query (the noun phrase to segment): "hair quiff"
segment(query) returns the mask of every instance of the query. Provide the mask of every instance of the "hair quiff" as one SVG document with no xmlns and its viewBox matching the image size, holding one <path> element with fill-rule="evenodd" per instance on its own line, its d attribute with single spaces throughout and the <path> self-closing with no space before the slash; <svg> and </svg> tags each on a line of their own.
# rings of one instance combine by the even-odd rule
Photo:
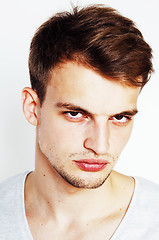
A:
<svg viewBox="0 0 159 240">
<path fill-rule="evenodd" d="M 150 46 L 145 41 L 140 31 L 136 27 L 133 21 L 120 15 L 116 10 L 102 5 L 94 5 L 89 7 L 81 8 L 75 7 L 72 12 L 66 12 L 58 13 L 40 26 L 32 40 L 30 48 L 29 65 L 31 83 L 32 87 L 37 93 L 42 105 L 45 95 L 47 86 L 52 69 L 58 64 L 67 61 L 75 61 L 83 65 L 92 69 L 102 75 L 116 81 L 124 82 L 124 84 L 132 86 L 139 86 L 143 87 L 149 79 L 150 75 L 153 70 L 151 61 L 152 57 L 152 52 Z"/>
</svg>

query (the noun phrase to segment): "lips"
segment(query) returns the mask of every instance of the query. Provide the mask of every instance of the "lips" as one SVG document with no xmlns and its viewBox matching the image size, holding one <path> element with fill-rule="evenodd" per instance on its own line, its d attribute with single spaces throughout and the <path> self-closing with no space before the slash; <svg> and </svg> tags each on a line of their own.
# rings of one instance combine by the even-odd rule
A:
<svg viewBox="0 0 159 240">
<path fill-rule="evenodd" d="M 104 169 L 108 163 L 107 161 L 99 159 L 81 159 L 83 160 L 75 161 L 74 161 L 77 166 L 82 170 L 86 171 L 95 172 L 100 171 Z"/>
</svg>

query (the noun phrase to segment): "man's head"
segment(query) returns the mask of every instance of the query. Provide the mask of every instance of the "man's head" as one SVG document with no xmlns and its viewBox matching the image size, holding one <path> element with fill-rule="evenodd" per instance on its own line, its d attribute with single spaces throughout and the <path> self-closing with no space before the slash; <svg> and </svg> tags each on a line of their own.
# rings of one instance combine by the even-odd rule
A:
<svg viewBox="0 0 159 240">
<path fill-rule="evenodd" d="M 101 186 L 109 176 L 121 152 L 129 139 L 133 124 L 133 117 L 137 112 L 137 99 L 140 91 L 147 81 L 152 70 L 151 57 L 151 49 L 144 40 L 141 34 L 134 25 L 132 21 L 120 16 L 114 9 L 95 6 L 79 10 L 74 9 L 73 13 L 64 13 L 58 14 L 42 25 L 37 32 L 32 40 L 30 54 L 29 63 L 32 88 L 25 88 L 23 92 L 23 107 L 26 118 L 29 122 L 37 127 L 36 156 L 36 169 L 39 169 L 40 174 L 43 172 L 49 172 L 58 182 L 62 179 L 76 187 L 83 188 L 95 188 Z"/>
<path fill-rule="evenodd" d="M 81 9 L 74 8 L 72 13 L 65 12 L 56 14 L 41 26 L 36 33 L 31 43 L 29 63 L 30 75 L 32 88 L 36 91 L 42 104 L 45 97 L 46 89 L 50 78 L 50 74 L 56 65 L 63 62 L 72 61 L 79 63 L 97 72 L 101 75 L 117 81 L 123 81 L 125 85 L 139 86 L 143 87 L 148 80 L 149 76 L 152 71 L 151 57 L 151 49 L 147 43 L 144 40 L 140 31 L 136 27 L 132 21 L 122 16 L 113 9 L 97 5 L 96 5 Z"/>
</svg>

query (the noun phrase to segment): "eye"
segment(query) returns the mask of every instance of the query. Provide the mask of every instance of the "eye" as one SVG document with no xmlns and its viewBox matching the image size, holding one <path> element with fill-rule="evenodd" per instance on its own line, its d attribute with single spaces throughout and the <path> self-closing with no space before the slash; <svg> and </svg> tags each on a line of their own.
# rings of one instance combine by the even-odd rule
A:
<svg viewBox="0 0 159 240">
<path fill-rule="evenodd" d="M 79 112 L 67 112 L 67 115 L 74 118 L 78 118 L 82 116 L 83 115 Z"/>
<path fill-rule="evenodd" d="M 119 115 L 117 115 L 113 117 L 109 120 L 112 120 L 112 123 L 116 125 L 123 126 L 121 125 L 126 125 L 132 118 L 129 116 Z"/>
<path fill-rule="evenodd" d="M 85 120 L 83 119 L 87 117 L 83 114 L 79 112 L 73 111 L 66 111 L 68 112 L 63 112 L 64 116 L 69 120 L 71 121 L 78 122 L 83 120 Z"/>
</svg>

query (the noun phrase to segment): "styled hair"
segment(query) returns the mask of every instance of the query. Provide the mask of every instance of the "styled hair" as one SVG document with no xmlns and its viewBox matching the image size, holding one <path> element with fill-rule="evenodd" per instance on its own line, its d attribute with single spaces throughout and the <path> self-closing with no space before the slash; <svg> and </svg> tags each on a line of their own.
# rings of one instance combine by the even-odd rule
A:
<svg viewBox="0 0 159 240">
<path fill-rule="evenodd" d="M 115 9 L 101 5 L 94 5 L 79 9 L 78 7 L 73 8 L 72 12 L 66 12 L 58 13 L 51 18 L 39 27 L 32 40 L 30 48 L 29 64 L 30 78 L 32 88 L 37 92 L 41 105 L 44 99 L 48 82 L 50 78 L 52 70 L 58 64 L 68 61 L 74 61 L 97 72 L 103 76 L 107 77 L 111 80 L 120 82 L 130 86 L 138 86 L 143 87 L 148 81 L 153 70 L 152 65 L 152 51 L 149 45 L 145 41 L 140 31 L 138 30 L 133 21 L 120 15 Z"/>
</svg>

